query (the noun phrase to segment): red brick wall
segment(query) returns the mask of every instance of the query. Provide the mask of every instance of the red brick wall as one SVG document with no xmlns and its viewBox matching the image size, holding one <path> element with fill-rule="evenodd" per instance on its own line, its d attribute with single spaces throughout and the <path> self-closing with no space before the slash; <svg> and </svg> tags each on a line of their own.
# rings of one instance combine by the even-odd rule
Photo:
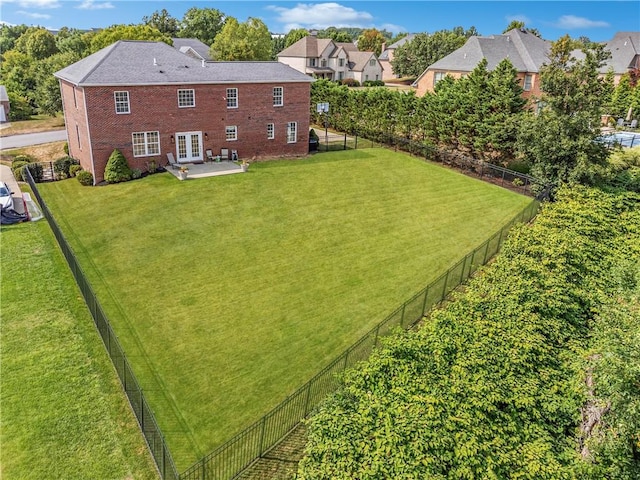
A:
<svg viewBox="0 0 640 480">
<path fill-rule="evenodd" d="M 222 148 L 237 150 L 240 159 L 305 155 L 308 151 L 310 83 L 274 84 L 185 85 L 118 87 L 85 87 L 96 181 L 100 183 L 109 156 L 116 147 L 123 153 L 131 167 L 146 171 L 148 162 L 152 160 L 161 165 L 167 165 L 166 152 L 172 152 L 176 155 L 175 146 L 170 137 L 177 132 L 202 132 L 203 150 L 211 149 L 216 154 Z M 134 157 L 132 147 L 132 132 L 159 131 L 161 155 L 153 157 Z M 114 91 L 129 91 L 131 114 L 115 114 Z M 178 89 L 195 89 L 195 108 L 178 108 L 177 93 Z M 226 88 L 238 88 L 238 108 L 228 109 L 226 105 Z M 273 107 L 273 86 L 282 86 L 284 90 L 284 107 Z M 297 143 L 287 143 L 286 132 L 287 122 L 297 121 Z M 236 141 L 225 141 L 225 126 L 237 126 L 238 137 Z M 275 123 L 275 139 L 267 140 L 267 123 Z"/>
<path fill-rule="evenodd" d="M 95 176 L 92 163 L 88 129 L 86 123 L 86 116 L 84 106 L 84 93 L 83 89 L 76 87 L 69 83 L 61 80 L 61 90 L 69 150 L 69 155 L 79 161 L 84 170 L 91 172 Z"/>
</svg>

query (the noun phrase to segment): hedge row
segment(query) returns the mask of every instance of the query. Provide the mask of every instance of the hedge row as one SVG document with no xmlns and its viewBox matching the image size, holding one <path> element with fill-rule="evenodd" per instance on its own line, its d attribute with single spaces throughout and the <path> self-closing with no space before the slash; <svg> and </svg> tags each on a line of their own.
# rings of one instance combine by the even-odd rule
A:
<svg viewBox="0 0 640 480">
<path fill-rule="evenodd" d="M 557 203 L 547 205 L 534 224 L 514 229 L 497 260 L 472 281 L 463 295 L 432 315 L 420 330 L 395 334 L 367 361 L 345 375 L 343 389 L 323 405 L 309 423 L 309 439 L 299 473 L 299 479 L 428 479 L 519 478 L 525 479 L 600 478 L 639 478 L 640 382 L 622 383 L 594 363 L 608 354 L 610 332 L 602 318 L 612 308 L 611 297 L 624 291 L 630 300 L 627 311 L 615 310 L 626 322 L 618 322 L 619 330 L 627 333 L 616 352 L 626 360 L 616 364 L 640 371 L 640 356 L 629 359 L 629 325 L 640 327 L 637 302 L 640 278 L 640 195 L 633 193 L 609 194 L 583 187 L 559 191 Z M 635 404 L 611 401 L 618 390 L 624 390 L 623 399 L 635 398 Z M 605 379 L 609 378 L 608 398 L 597 397 L 604 391 Z M 615 430 L 620 414 L 628 427 Z M 601 431 L 613 431 L 607 438 Z"/>
</svg>

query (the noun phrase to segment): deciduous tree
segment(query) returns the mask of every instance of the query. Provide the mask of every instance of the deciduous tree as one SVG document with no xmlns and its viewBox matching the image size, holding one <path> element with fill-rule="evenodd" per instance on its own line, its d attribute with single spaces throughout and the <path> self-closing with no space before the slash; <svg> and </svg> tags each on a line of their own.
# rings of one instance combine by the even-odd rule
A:
<svg viewBox="0 0 640 480">
<path fill-rule="evenodd" d="M 212 45 L 216 37 L 221 31 L 224 26 L 226 19 L 226 15 L 219 10 L 212 8 L 202 8 L 192 7 L 186 11 L 181 21 L 178 36 L 182 38 L 197 38 L 208 46 Z"/>
<path fill-rule="evenodd" d="M 373 52 L 378 56 L 380 55 L 383 43 L 385 43 L 386 39 L 379 30 L 373 28 L 364 30 L 357 40 L 358 50 L 362 51 L 366 51 Z"/>
<path fill-rule="evenodd" d="M 156 10 L 151 16 L 144 16 L 142 20 L 144 24 L 156 29 L 169 37 L 174 37 L 177 35 L 179 28 L 178 20 L 171 16 L 165 8 L 160 11 Z"/>
<path fill-rule="evenodd" d="M 241 60 L 250 61 L 270 60 L 271 55 L 271 36 L 266 25 L 261 20 L 254 18 L 249 18 L 245 23 L 239 23 L 234 17 L 229 17 L 226 22 L 222 30 L 216 37 L 210 51 L 211 57 L 217 60 L 225 60 L 234 61 Z"/>
<path fill-rule="evenodd" d="M 170 37 L 166 36 L 158 30 L 147 25 L 114 25 L 98 32 L 91 40 L 90 51 L 93 53 L 120 40 L 138 40 L 161 41 L 171 45 L 173 43 Z"/>
</svg>

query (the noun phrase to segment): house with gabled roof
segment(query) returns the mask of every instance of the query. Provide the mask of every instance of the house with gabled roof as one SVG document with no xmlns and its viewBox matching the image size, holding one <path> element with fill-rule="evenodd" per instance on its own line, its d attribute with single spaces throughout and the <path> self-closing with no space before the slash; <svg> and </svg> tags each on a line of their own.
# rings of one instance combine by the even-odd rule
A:
<svg viewBox="0 0 640 480">
<path fill-rule="evenodd" d="M 391 63 L 394 57 L 396 49 L 411 41 L 415 36 L 415 34 L 407 34 L 406 36 L 388 46 L 383 44 L 382 51 L 378 59 L 383 69 L 382 80 L 388 80 L 398 78 L 400 77 L 394 73 Z"/>
<path fill-rule="evenodd" d="M 208 61 L 212 60 L 209 54 L 210 47 L 200 40 L 193 38 L 172 38 L 174 48 L 178 49 L 179 51 L 196 59 Z"/>
<path fill-rule="evenodd" d="M 55 73 L 60 84 L 70 156 L 79 160 L 83 168 L 93 174 L 96 184 L 102 181 L 107 160 L 114 149 L 120 149 L 131 167 L 146 171 L 150 164 L 167 165 L 166 153 L 173 153 L 179 163 L 202 162 L 208 149 L 215 153 L 236 151 L 239 158 L 257 158 L 279 156 L 300 156 L 308 154 L 310 86 L 314 79 L 278 62 L 210 62 L 195 59 L 162 42 L 121 40 Z"/>
<path fill-rule="evenodd" d="M 382 67 L 374 52 L 360 52 L 355 44 L 351 43 L 335 42 L 330 39 L 321 39 L 314 35 L 308 35 L 285 49 L 277 55 L 278 61 L 291 67 L 309 76 L 337 81 L 352 79 L 362 83 L 368 80 L 382 80 Z"/>
<path fill-rule="evenodd" d="M 633 32 L 617 32 L 611 41 L 606 42 L 606 49 L 610 52 L 611 56 L 600 69 L 600 73 L 605 76 L 610 70 L 613 74 L 614 85 L 617 85 L 623 75 L 632 71 L 636 71 L 640 70 L 640 31 Z"/>
<path fill-rule="evenodd" d="M 455 78 L 459 78 L 472 72 L 484 57 L 487 61 L 487 69 L 492 70 L 505 58 L 510 60 L 517 72 L 517 76 L 523 89 L 523 97 L 540 96 L 540 68 L 547 62 L 551 46 L 551 42 L 544 40 L 529 32 L 518 29 L 514 29 L 502 35 L 480 36 L 473 36 L 460 48 L 429 66 L 416 80 L 413 85 L 416 89 L 416 94 L 421 97 L 427 92 L 433 92 L 438 81 L 449 75 Z"/>
</svg>

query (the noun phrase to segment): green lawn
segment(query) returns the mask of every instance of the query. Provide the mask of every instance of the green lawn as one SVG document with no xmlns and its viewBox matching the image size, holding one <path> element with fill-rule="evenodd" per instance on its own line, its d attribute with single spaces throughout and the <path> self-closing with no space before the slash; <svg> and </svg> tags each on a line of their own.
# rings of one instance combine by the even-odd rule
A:
<svg viewBox="0 0 640 480">
<path fill-rule="evenodd" d="M 154 465 L 109 359 L 64 259 L 46 222 L 42 221 L 3 227 L 0 235 L 2 264 L 0 298 L 1 311 L 0 380 L 0 441 L 1 463 L 0 477 L 7 480 L 78 479 L 158 479 Z"/>
<path fill-rule="evenodd" d="M 74 180 L 41 185 L 41 190 L 78 254 L 108 314 L 153 407 L 180 471 L 267 412 L 403 302 L 484 240 L 529 203 L 530 199 L 401 154 L 379 148 L 321 154 L 305 160 L 275 161 L 252 165 L 247 174 L 180 181 L 166 172 L 133 182 L 96 188 L 82 187 Z"/>
</svg>

